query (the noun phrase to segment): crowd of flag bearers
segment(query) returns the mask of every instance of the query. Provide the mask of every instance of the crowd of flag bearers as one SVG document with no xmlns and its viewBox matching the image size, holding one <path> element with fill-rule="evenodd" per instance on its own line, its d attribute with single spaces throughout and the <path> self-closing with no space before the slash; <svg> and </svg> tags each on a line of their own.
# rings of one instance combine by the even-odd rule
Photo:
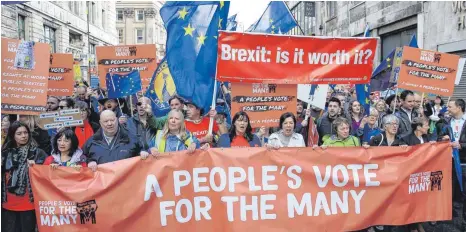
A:
<svg viewBox="0 0 466 232">
<path fill-rule="evenodd" d="M 440 96 L 430 99 L 408 90 L 378 98 L 369 91 L 369 85 L 358 85 L 341 90 L 331 89 L 327 96 L 325 107 L 320 109 L 298 100 L 296 112 L 286 112 L 280 116 L 276 127 L 252 128 L 250 117 L 246 112 L 240 111 L 231 115 L 231 89 L 227 83 L 218 83 L 214 79 L 217 41 L 212 39 L 217 37 L 219 28 L 236 28 L 234 18 L 227 19 L 229 3 L 167 2 L 160 12 L 167 31 L 167 54 L 156 72 L 171 76 L 176 87 L 176 95 L 165 86 L 154 86 L 154 77 L 147 92 L 126 89 L 127 85 L 113 80 L 119 75 L 107 75 L 107 89 L 91 88 L 84 82 L 76 84 L 73 96 L 65 97 L 48 96 L 46 107 L 48 112 L 67 109 L 80 109 L 84 125 L 45 130 L 38 126 L 37 116 L 15 115 L 2 115 L 2 231 L 35 231 L 34 198 L 28 173 L 28 167 L 34 165 L 48 165 L 54 170 L 60 167 L 71 167 L 77 170 L 86 167 L 95 172 L 99 170 L 99 165 L 135 157 L 157 161 L 156 157 L 163 153 L 183 155 L 182 151 L 191 154 L 198 150 L 222 148 L 264 147 L 268 149 L 280 149 L 286 147 L 310 147 L 314 149 L 328 149 L 334 147 L 362 147 L 366 149 L 381 146 L 409 146 L 449 141 L 459 157 L 459 161 L 453 160 L 453 221 L 427 222 L 396 226 L 375 225 L 360 231 L 435 231 L 440 228 L 444 231 L 466 231 L 466 212 L 464 190 L 466 175 L 466 102 L 462 99 L 454 99 L 447 102 Z M 285 33 L 297 25 L 283 2 L 272 2 L 259 20 L 251 26 L 252 31 L 267 33 Z M 162 110 L 158 101 L 164 101 L 168 107 Z M 150 90 L 160 88 L 161 96 Z M 169 72 L 159 69 L 166 67 Z M 136 82 L 129 80 L 131 86 Z"/>
</svg>

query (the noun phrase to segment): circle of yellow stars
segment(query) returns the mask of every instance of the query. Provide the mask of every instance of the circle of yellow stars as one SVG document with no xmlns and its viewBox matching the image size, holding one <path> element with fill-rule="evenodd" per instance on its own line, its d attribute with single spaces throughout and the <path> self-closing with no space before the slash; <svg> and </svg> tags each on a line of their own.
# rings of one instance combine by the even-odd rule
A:
<svg viewBox="0 0 466 232">
<path fill-rule="evenodd" d="M 188 36 L 194 37 L 193 32 L 197 29 L 193 27 L 192 27 L 190 23 L 185 27 L 183 27 L 184 31 L 185 31 L 184 36 Z M 178 11 L 178 19 L 185 20 L 187 15 L 189 14 L 189 10 L 185 7 L 182 8 L 182 9 Z M 199 33 L 199 34 L 196 38 L 199 46 L 200 46 L 204 45 L 205 41 L 207 38 L 208 37 L 201 33 Z M 218 27 L 221 28 L 222 26 L 223 19 L 221 17 L 219 20 Z M 224 6 L 224 1 L 220 1 L 220 8 L 221 10 Z M 217 38 L 217 36 L 214 36 L 214 38 Z"/>
</svg>

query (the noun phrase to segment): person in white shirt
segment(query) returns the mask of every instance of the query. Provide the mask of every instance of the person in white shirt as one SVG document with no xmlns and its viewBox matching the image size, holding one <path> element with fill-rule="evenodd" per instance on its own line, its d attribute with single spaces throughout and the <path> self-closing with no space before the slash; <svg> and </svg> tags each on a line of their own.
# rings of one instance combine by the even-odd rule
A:
<svg viewBox="0 0 466 232">
<path fill-rule="evenodd" d="M 281 147 L 305 147 L 305 143 L 302 135 L 294 132 L 296 125 L 296 116 L 292 113 L 289 112 L 282 114 L 279 121 L 281 130 L 277 132 L 270 135 L 268 142 L 266 145 L 267 148 L 277 149 Z"/>
</svg>

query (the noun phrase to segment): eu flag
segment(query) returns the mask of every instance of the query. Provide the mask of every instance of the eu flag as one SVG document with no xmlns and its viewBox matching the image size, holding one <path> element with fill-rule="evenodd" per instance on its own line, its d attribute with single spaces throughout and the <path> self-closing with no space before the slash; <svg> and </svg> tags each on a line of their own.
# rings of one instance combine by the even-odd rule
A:
<svg viewBox="0 0 466 232">
<path fill-rule="evenodd" d="M 283 1 L 271 1 L 265 11 L 261 17 L 254 26 L 250 32 L 257 32 L 275 34 L 284 34 L 286 33 L 298 25 L 290 11 L 286 5 Z"/>
<path fill-rule="evenodd" d="M 166 60 L 175 85 L 177 93 L 182 97 L 193 102 L 200 107 L 204 109 L 204 112 L 208 112 L 211 106 L 214 87 L 217 56 L 217 42 L 218 30 L 226 28 L 229 6 L 230 2 L 166 2 L 160 11 L 161 16 L 167 32 L 166 53 Z"/>
<path fill-rule="evenodd" d="M 371 85 L 372 91 L 383 91 L 393 86 L 394 84 L 389 82 L 392 70 L 393 63 L 395 56 L 396 49 L 393 49 L 391 53 L 385 58 L 375 70 L 372 75 L 371 78 Z M 417 42 L 416 35 L 413 35 L 410 41 L 408 46 L 417 48 L 418 46 Z"/>
<path fill-rule="evenodd" d="M 236 31 L 237 27 L 237 23 L 236 18 L 237 14 L 234 15 L 228 18 L 226 29 L 226 30 L 231 31 Z"/>
<path fill-rule="evenodd" d="M 176 87 L 173 79 L 169 70 L 166 58 L 164 58 L 159 64 L 152 77 L 149 87 L 146 92 L 145 96 L 149 98 L 151 101 L 152 110 L 154 114 L 159 117 L 167 115 L 170 110 L 170 107 L 168 101 L 170 98 L 176 94 Z"/>
<path fill-rule="evenodd" d="M 106 82 L 108 94 L 108 98 L 119 98 L 130 95 L 135 94 L 142 89 L 141 80 L 140 75 L 138 70 L 134 70 L 127 74 L 123 75 L 117 74 L 113 74 L 107 73 L 106 78 Z"/>
</svg>

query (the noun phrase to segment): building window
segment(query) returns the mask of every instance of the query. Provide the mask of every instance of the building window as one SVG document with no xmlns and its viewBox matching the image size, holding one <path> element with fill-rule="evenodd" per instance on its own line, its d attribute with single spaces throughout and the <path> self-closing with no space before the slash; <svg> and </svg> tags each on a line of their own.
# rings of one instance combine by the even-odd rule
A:
<svg viewBox="0 0 466 232">
<path fill-rule="evenodd" d="M 25 16 L 19 15 L 18 20 L 18 38 L 21 40 L 25 40 Z"/>
<path fill-rule="evenodd" d="M 124 33 L 123 29 L 117 29 L 118 31 L 119 44 L 124 44 Z"/>
<path fill-rule="evenodd" d="M 106 17 L 105 11 L 106 10 L 102 9 L 102 17 L 101 15 L 102 19 L 102 28 L 105 28 L 105 24 L 106 20 L 105 21 Z"/>
<path fill-rule="evenodd" d="M 90 49 L 89 53 L 92 54 L 96 54 L 96 45 L 91 43 L 90 44 L 89 49 Z"/>
<path fill-rule="evenodd" d="M 327 7 L 327 11 L 328 17 L 329 19 L 335 17 L 336 17 L 337 3 L 336 1 L 328 1 L 327 3 L 326 1 Z"/>
<path fill-rule="evenodd" d="M 144 20 L 144 10 L 142 9 L 138 10 L 136 10 L 136 21 L 140 21 L 139 22 Z"/>
<path fill-rule="evenodd" d="M 79 15 L 80 11 L 79 12 L 80 4 L 79 6 L 80 2 L 78 1 L 70 1 L 69 0 L 68 5 L 70 12 L 75 13 L 73 14 Z"/>
<path fill-rule="evenodd" d="M 142 29 L 136 29 L 136 43 L 139 44 L 143 44 L 144 42 L 144 30 Z"/>
<path fill-rule="evenodd" d="M 48 26 L 44 25 L 44 42 L 49 44 L 51 48 L 51 53 L 55 53 L 56 51 L 56 44 L 55 33 L 55 29 L 52 28 Z"/>
<path fill-rule="evenodd" d="M 90 22 L 90 23 L 95 24 L 96 14 L 96 6 L 94 2 L 89 2 L 88 9 L 89 7 L 88 12 L 89 15 L 88 18 Z"/>
<path fill-rule="evenodd" d="M 78 34 L 70 32 L 69 35 L 69 44 L 72 46 L 79 46 L 77 47 L 81 46 L 81 47 L 83 46 L 82 35 L 80 34 Z"/>
<path fill-rule="evenodd" d="M 123 21 L 123 10 L 117 10 L 117 21 Z"/>
</svg>

